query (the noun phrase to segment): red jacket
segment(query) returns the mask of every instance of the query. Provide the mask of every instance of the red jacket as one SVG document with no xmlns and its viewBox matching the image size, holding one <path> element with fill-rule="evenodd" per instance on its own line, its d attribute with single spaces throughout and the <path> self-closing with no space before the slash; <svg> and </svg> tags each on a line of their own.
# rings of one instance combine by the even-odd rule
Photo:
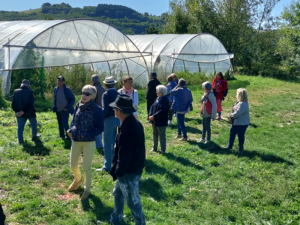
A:
<svg viewBox="0 0 300 225">
<path fill-rule="evenodd" d="M 217 92 L 216 100 L 217 99 L 223 99 L 223 93 L 228 87 L 227 81 L 225 79 L 221 79 L 219 80 L 216 78 L 214 78 L 212 86 L 213 89 L 218 89 L 216 88 L 215 87 L 218 81 L 219 85 L 219 88 L 217 88 L 221 91 L 219 92 Z"/>
</svg>

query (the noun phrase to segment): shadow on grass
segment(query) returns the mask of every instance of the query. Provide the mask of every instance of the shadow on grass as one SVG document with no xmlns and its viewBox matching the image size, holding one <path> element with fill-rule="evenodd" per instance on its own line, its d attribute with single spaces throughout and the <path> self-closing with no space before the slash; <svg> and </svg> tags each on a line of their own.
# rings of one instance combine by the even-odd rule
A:
<svg viewBox="0 0 300 225">
<path fill-rule="evenodd" d="M 147 178 L 149 179 L 141 180 L 140 179 L 139 187 L 142 194 L 144 193 L 148 195 L 157 201 L 160 201 L 166 198 L 166 195 L 161 185 L 157 181 L 152 178 Z"/>
<path fill-rule="evenodd" d="M 245 157 L 249 158 L 250 159 L 257 157 L 259 157 L 262 161 L 274 163 L 285 163 L 289 165 L 294 165 L 294 163 L 290 161 L 284 159 L 278 156 L 271 154 L 264 154 L 257 151 L 252 151 L 244 150 L 243 154 L 244 155 L 240 156 L 238 152 L 232 151 L 221 147 L 214 142 L 213 141 L 208 144 L 200 143 L 195 142 L 197 141 L 189 141 L 190 144 L 197 145 L 203 150 L 213 153 L 218 154 L 225 154 L 230 155 L 228 154 L 236 155 L 240 157 Z"/>
<path fill-rule="evenodd" d="M 182 179 L 173 173 L 167 170 L 163 167 L 161 167 L 157 165 L 152 161 L 150 160 L 146 160 L 145 163 L 145 171 L 150 174 L 157 174 L 166 175 L 168 179 L 170 179 L 171 180 L 173 184 L 182 184 Z"/>
<path fill-rule="evenodd" d="M 99 155 L 105 156 L 104 155 L 104 148 L 96 148 L 97 151 Z"/>
<path fill-rule="evenodd" d="M 100 222 L 107 221 L 105 222 L 109 221 L 111 213 L 113 212 L 113 208 L 108 207 L 103 204 L 99 197 L 95 196 L 96 195 L 91 194 L 88 199 L 81 202 L 83 210 L 89 212 L 93 213 L 96 217 L 97 219 L 98 220 L 93 222 L 97 223 L 97 221 L 102 221 Z M 94 206 L 93 207 L 89 204 L 91 200 L 94 204 Z M 122 224 L 126 224 L 128 223 L 124 223 Z"/>
<path fill-rule="evenodd" d="M 185 120 L 185 122 L 196 121 L 198 125 L 199 124 L 202 124 L 202 119 L 200 118 L 190 118 L 186 117 Z"/>
<path fill-rule="evenodd" d="M 185 158 L 176 156 L 172 153 L 167 153 L 163 155 L 165 156 L 170 160 L 176 161 L 177 162 L 183 165 L 184 166 L 194 167 L 195 168 L 199 170 L 204 170 L 204 168 L 200 166 L 195 164 L 189 160 Z"/>
<path fill-rule="evenodd" d="M 51 151 L 51 149 L 44 146 L 43 142 L 40 140 L 38 140 L 32 143 L 34 143 L 34 146 L 27 144 L 29 143 L 24 142 L 23 146 L 23 150 L 31 155 L 40 155 L 42 156 L 49 155 Z"/>
</svg>

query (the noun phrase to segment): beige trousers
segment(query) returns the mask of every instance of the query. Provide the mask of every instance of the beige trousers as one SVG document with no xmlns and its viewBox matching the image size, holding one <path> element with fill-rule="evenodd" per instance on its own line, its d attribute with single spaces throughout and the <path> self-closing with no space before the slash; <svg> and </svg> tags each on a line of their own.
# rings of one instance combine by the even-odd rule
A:
<svg viewBox="0 0 300 225">
<path fill-rule="evenodd" d="M 70 158 L 70 165 L 74 175 L 75 180 L 78 181 L 81 179 L 81 175 L 79 167 L 79 158 L 82 152 L 83 154 L 83 167 L 85 174 L 85 183 L 84 190 L 86 191 L 90 191 L 91 187 L 92 175 L 92 170 L 91 166 L 95 149 L 95 141 L 89 142 L 78 142 L 72 141 L 71 153 Z"/>
</svg>

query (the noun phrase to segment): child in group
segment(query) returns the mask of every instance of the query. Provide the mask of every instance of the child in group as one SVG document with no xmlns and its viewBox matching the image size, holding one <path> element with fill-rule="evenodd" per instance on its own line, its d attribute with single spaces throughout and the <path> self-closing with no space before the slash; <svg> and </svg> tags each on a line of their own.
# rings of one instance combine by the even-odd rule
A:
<svg viewBox="0 0 300 225">
<path fill-rule="evenodd" d="M 211 139 L 211 119 L 215 120 L 217 108 L 216 99 L 212 91 L 212 87 L 211 83 L 207 82 L 202 83 L 202 87 L 204 91 L 204 95 L 200 98 L 200 103 L 202 103 L 202 108 L 201 113 L 203 117 L 202 126 L 203 124 L 202 137 L 198 142 L 198 143 L 205 142 L 205 144 L 209 143 Z M 205 141 L 206 134 L 207 132 L 207 138 Z"/>
<path fill-rule="evenodd" d="M 217 108 L 218 118 L 220 121 L 221 117 L 222 108 L 221 104 L 224 99 L 225 95 L 224 97 L 225 91 L 229 90 L 228 89 L 228 85 L 227 82 L 222 73 L 223 72 L 217 72 L 213 81 L 212 88 L 216 97 Z"/>
</svg>

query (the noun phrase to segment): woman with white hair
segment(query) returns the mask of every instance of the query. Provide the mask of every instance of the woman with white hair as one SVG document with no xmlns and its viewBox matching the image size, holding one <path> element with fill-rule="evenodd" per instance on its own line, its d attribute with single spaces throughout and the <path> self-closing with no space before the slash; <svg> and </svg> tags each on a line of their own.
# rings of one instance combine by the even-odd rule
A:
<svg viewBox="0 0 300 225">
<path fill-rule="evenodd" d="M 75 109 L 75 113 L 72 120 L 71 124 L 71 128 L 67 132 L 68 136 L 72 139 L 72 144 L 70 158 L 70 165 L 74 175 L 74 179 L 73 183 L 69 186 L 69 191 L 73 191 L 82 183 L 82 179 L 79 167 L 79 157 L 83 152 L 83 167 L 85 174 L 85 183 L 84 192 L 81 197 L 81 200 L 84 200 L 88 198 L 90 194 L 91 183 L 92 177 L 92 170 L 91 166 L 94 152 L 95 148 L 95 144 L 96 136 L 102 133 L 104 129 L 103 120 L 103 116 L 102 109 L 96 104 L 95 100 L 97 93 L 96 87 L 89 85 L 85 85 L 82 90 L 81 100 L 77 104 Z"/>
<path fill-rule="evenodd" d="M 238 135 L 239 143 L 239 154 L 241 155 L 243 154 L 245 137 L 245 133 L 249 124 L 250 124 L 250 118 L 248 100 L 248 95 L 246 89 L 242 88 L 238 88 L 236 94 L 237 101 L 232 108 L 232 112 L 230 115 L 232 125 L 231 127 L 229 141 L 228 145 L 226 148 L 231 150 L 233 146 L 236 135 Z"/>
<path fill-rule="evenodd" d="M 204 142 L 205 142 L 205 144 L 209 143 L 211 139 L 211 119 L 214 120 L 216 116 L 217 109 L 216 98 L 212 91 L 212 87 L 211 83 L 207 82 L 203 82 L 202 87 L 204 91 L 204 95 L 201 97 L 200 102 L 202 105 L 201 113 L 203 117 L 202 123 L 203 127 L 202 134 L 202 138 L 198 141 L 199 143 Z M 206 133 L 207 135 L 207 139 L 205 139 L 206 137 Z"/>
<path fill-rule="evenodd" d="M 156 88 L 156 92 L 158 97 L 151 107 L 149 111 L 149 120 L 152 124 L 153 134 L 153 148 L 149 151 L 153 151 L 157 152 L 158 144 L 158 136 L 160 136 L 160 140 L 161 152 L 164 154 L 166 151 L 166 128 L 168 124 L 169 100 L 167 94 L 167 88 L 163 85 L 158 85 Z"/>
</svg>

